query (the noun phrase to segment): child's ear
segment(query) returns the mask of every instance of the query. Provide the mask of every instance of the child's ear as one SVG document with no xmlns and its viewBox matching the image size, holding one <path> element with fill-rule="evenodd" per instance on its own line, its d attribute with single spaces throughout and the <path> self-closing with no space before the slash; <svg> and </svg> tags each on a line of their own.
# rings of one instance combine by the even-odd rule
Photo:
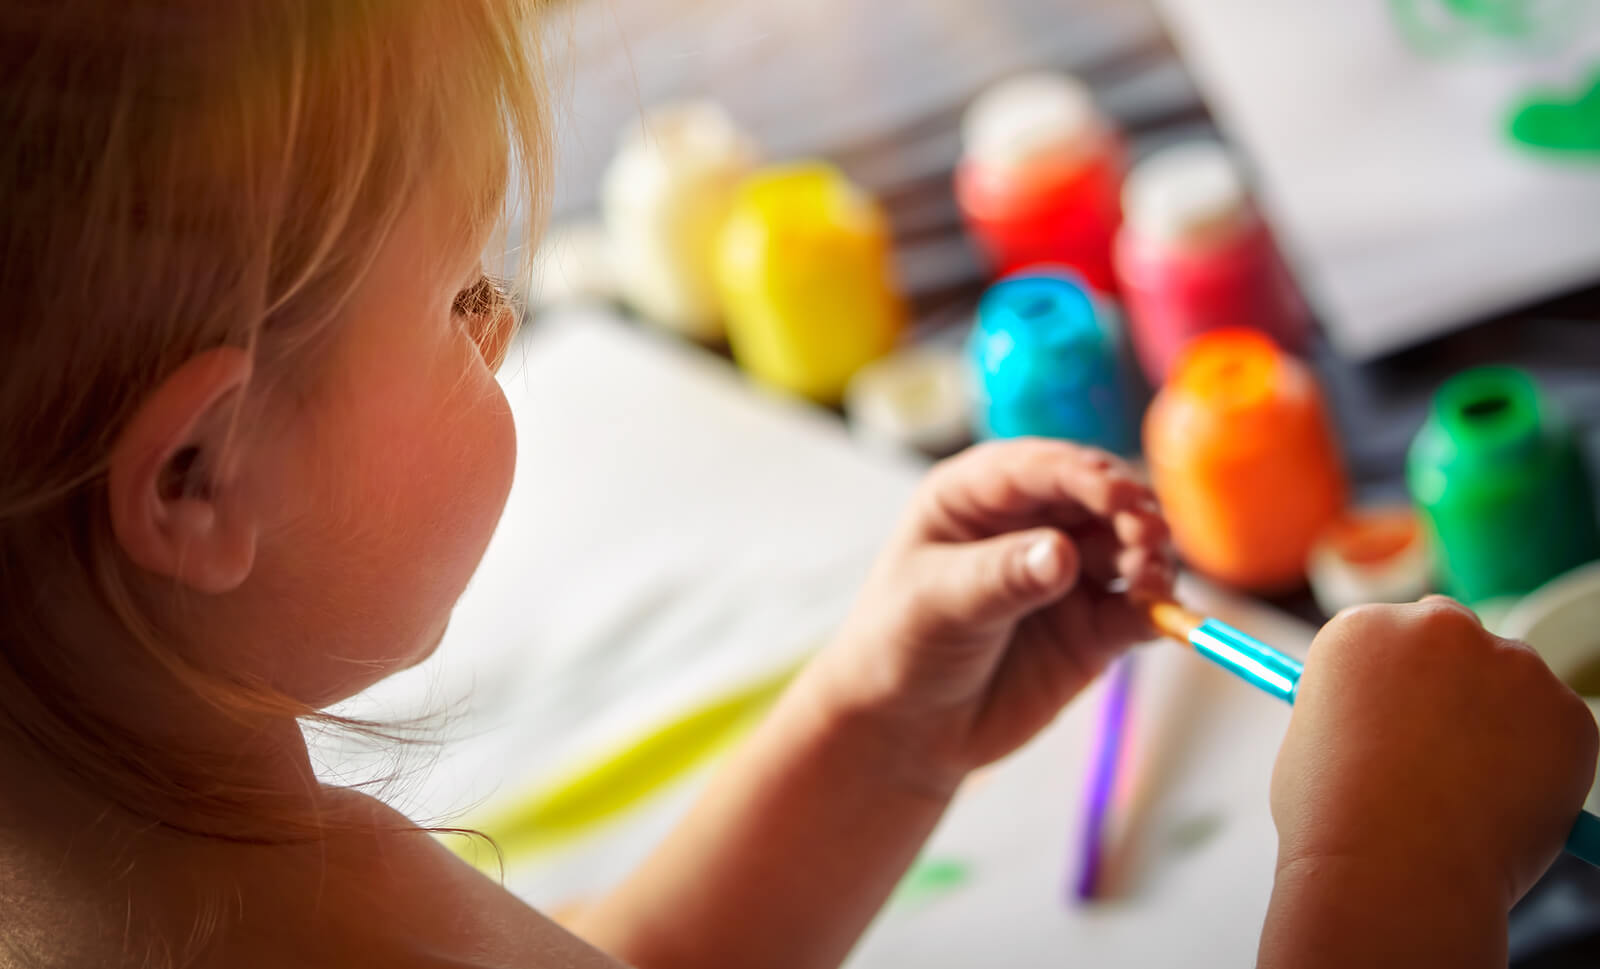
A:
<svg viewBox="0 0 1600 969">
<path fill-rule="evenodd" d="M 236 408 L 252 372 L 248 353 L 226 346 L 198 354 L 169 375 L 143 403 L 121 433 L 111 452 L 108 481 L 111 523 L 118 543 L 135 565 L 204 593 L 217 594 L 235 589 L 249 574 L 255 559 L 258 520 L 238 483 L 239 449 L 245 445 L 238 428 Z"/>
</svg>

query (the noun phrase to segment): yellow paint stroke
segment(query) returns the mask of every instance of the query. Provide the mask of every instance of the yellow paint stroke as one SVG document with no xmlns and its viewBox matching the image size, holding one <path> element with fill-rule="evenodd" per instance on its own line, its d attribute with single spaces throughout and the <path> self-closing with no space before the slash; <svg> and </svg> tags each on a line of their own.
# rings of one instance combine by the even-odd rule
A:
<svg viewBox="0 0 1600 969">
<path fill-rule="evenodd" d="M 573 769 L 523 798 L 497 808 L 480 821 L 466 825 L 493 838 L 508 865 L 568 843 L 608 823 L 693 770 L 746 733 L 770 707 L 798 672 L 798 665 L 753 682 L 697 706 L 619 746 L 606 755 Z M 492 871 L 497 860 L 472 839 L 451 838 L 451 846 L 461 857 Z"/>
</svg>

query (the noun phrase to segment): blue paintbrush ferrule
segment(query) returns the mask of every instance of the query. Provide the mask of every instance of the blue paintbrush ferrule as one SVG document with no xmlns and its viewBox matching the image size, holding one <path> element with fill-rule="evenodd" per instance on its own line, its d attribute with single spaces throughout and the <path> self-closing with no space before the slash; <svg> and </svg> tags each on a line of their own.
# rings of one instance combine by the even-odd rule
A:
<svg viewBox="0 0 1600 969">
<path fill-rule="evenodd" d="M 1213 619 L 1208 619 L 1189 634 L 1189 641 L 1196 650 L 1219 665 L 1275 697 L 1292 704 L 1303 669 L 1302 663 L 1226 624 Z"/>
</svg>

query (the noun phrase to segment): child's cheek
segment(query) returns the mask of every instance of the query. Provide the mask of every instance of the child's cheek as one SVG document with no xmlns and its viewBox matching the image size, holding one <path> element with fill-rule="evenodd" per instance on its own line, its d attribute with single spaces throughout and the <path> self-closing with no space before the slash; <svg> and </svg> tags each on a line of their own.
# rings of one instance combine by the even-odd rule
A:
<svg viewBox="0 0 1600 969">
<path fill-rule="evenodd" d="M 498 382 L 485 371 L 480 405 L 482 417 L 479 423 L 481 440 L 477 450 L 481 463 L 479 494 L 476 499 L 480 521 L 476 527 L 482 537 L 473 563 L 480 558 L 503 512 L 513 483 L 517 454 L 517 438 L 510 404 Z"/>
<path fill-rule="evenodd" d="M 312 613 L 341 628 L 322 630 L 341 656 L 362 662 L 366 683 L 415 663 L 432 651 L 491 537 L 509 492 L 515 461 L 515 435 L 509 406 L 500 388 L 474 354 L 474 368 L 463 373 L 453 345 L 442 349 L 431 365 L 371 374 L 342 433 L 325 434 L 318 463 L 324 471 L 313 490 L 321 496 L 292 544 L 297 549 L 315 548 L 321 561 L 305 570 L 300 585 L 307 598 L 322 605 Z M 366 684 L 351 681 L 330 685 L 337 696 Z"/>
<path fill-rule="evenodd" d="M 402 492 L 391 528 L 412 538 L 402 552 L 403 566 L 430 572 L 442 583 L 443 608 L 451 606 L 480 559 L 498 521 L 510 489 L 515 460 L 515 437 L 509 406 L 499 387 L 479 362 L 477 372 L 458 377 L 431 406 L 414 415 L 413 440 L 390 450 L 399 459 L 386 476 L 389 486 Z"/>
</svg>

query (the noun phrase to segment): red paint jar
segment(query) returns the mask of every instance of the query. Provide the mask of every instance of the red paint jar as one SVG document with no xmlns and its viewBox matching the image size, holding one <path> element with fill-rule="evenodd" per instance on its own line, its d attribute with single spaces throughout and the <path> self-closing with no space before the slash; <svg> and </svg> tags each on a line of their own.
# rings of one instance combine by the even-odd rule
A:
<svg viewBox="0 0 1600 969">
<path fill-rule="evenodd" d="M 964 153 L 955 174 L 955 193 L 968 230 L 999 275 L 1044 262 L 1074 268 L 1094 289 L 1113 294 L 1117 285 L 1112 262 L 1112 244 L 1121 220 L 1123 149 L 1110 122 L 1099 113 L 1086 87 L 1062 75 L 1033 74 L 1007 80 L 981 95 L 969 110 L 963 124 Z"/>
<path fill-rule="evenodd" d="M 1131 338 L 1146 376 L 1158 387 L 1167 377 L 1182 347 L 1199 335 L 1222 328 L 1246 328 L 1261 332 L 1292 353 L 1306 348 L 1310 317 L 1269 231 L 1249 195 L 1240 171 L 1223 148 L 1212 142 L 1196 142 L 1162 150 L 1134 168 L 1123 189 L 1124 220 L 1115 245 L 1115 260 Z"/>
</svg>

